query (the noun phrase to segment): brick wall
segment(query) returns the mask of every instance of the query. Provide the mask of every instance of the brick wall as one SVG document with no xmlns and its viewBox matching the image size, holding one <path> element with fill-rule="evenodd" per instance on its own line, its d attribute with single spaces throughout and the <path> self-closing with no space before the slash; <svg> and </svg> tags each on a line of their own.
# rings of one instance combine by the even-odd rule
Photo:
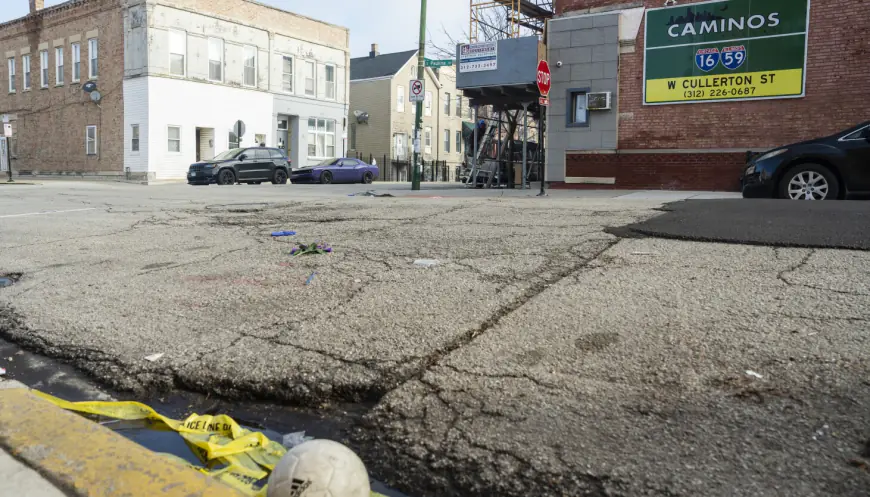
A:
<svg viewBox="0 0 870 497">
<path fill-rule="evenodd" d="M 624 5 L 631 3 L 630 0 L 555 0 L 554 5 L 555 13 L 560 14 L 572 11 L 610 7 Z M 655 6 L 661 6 L 662 2 Z"/>
<path fill-rule="evenodd" d="M 739 189 L 739 177 L 745 164 L 745 153 L 720 153 L 698 154 L 668 153 L 594 154 L 582 154 L 568 153 L 566 159 L 566 177 L 615 177 L 615 185 L 586 185 L 597 188 L 632 189 L 699 190 L 730 191 Z M 553 186 L 565 186 L 578 187 L 576 184 L 567 185 L 561 183 Z"/>
<path fill-rule="evenodd" d="M 4 55 L 0 70 L 0 112 L 12 115 L 16 153 L 12 164 L 15 171 L 102 173 L 121 174 L 123 167 L 123 101 L 122 88 L 124 38 L 119 0 L 85 0 L 48 9 L 34 15 L 0 25 L 0 55 Z M 88 80 L 88 32 L 97 30 L 99 75 L 96 81 L 103 97 L 98 108 L 82 90 L 81 84 Z M 72 83 L 72 66 L 71 39 L 80 38 L 81 50 L 81 82 Z M 87 156 L 85 151 L 86 125 L 98 125 L 98 155 Z M 49 53 L 48 88 L 40 88 L 40 47 L 46 45 Z M 8 70 L 6 53 L 15 51 L 17 92 L 13 94 L 8 92 Z M 55 55 L 56 44 L 64 49 L 64 85 L 56 86 Z M 21 50 L 29 50 L 31 58 L 31 90 L 24 90 Z"/>
<path fill-rule="evenodd" d="M 870 3 L 866 0 L 812 1 L 809 45 L 807 61 L 806 97 L 797 99 L 654 106 L 643 106 L 643 41 L 644 25 L 640 28 L 635 52 L 620 55 L 619 135 L 618 148 L 623 149 L 667 149 L 746 148 L 761 149 L 830 134 L 870 118 L 870 32 Z M 610 5 L 626 5 L 626 1 L 610 0 L 557 0 L 556 7 L 559 12 Z M 662 0 L 644 0 L 646 8 L 662 7 Z M 683 5 L 698 2 L 691 0 L 679 2 Z"/>
</svg>

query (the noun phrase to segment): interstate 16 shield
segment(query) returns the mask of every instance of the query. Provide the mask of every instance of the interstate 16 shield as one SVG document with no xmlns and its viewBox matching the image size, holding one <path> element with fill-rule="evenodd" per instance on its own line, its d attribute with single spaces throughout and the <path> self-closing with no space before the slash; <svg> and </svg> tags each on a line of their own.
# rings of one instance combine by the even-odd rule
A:
<svg viewBox="0 0 870 497">
<path fill-rule="evenodd" d="M 742 66 L 746 60 L 747 55 L 745 46 L 741 45 L 742 46 L 734 46 L 726 47 L 722 49 L 721 59 L 723 66 L 730 70 L 734 70 Z"/>
<path fill-rule="evenodd" d="M 714 69 L 719 64 L 720 58 L 720 53 L 718 48 L 703 48 L 696 51 L 695 62 L 697 67 L 704 72 L 708 72 Z"/>
</svg>

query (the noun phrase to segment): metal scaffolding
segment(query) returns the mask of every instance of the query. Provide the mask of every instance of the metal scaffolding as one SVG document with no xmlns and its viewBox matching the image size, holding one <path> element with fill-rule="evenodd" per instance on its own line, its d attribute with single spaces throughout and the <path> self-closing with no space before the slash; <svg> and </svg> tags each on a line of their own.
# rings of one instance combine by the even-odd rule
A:
<svg viewBox="0 0 870 497">
<path fill-rule="evenodd" d="M 553 0 L 470 0 L 470 22 L 469 35 L 471 43 L 496 39 L 511 38 L 534 34 L 540 36 L 544 33 L 545 21 L 553 17 Z M 527 29 L 527 33 L 520 33 L 523 28 Z"/>
</svg>

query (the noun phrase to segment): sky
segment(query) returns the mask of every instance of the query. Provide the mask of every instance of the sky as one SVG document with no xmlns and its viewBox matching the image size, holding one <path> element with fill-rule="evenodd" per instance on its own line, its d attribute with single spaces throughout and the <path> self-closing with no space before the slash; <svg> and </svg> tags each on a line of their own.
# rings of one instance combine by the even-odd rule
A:
<svg viewBox="0 0 870 497">
<path fill-rule="evenodd" d="M 351 57 L 360 57 L 368 54 L 372 43 L 378 43 L 380 52 L 387 53 L 414 49 L 418 47 L 419 32 L 420 0 L 258 0 L 262 3 L 349 28 L 351 37 Z M 468 30 L 469 0 L 428 0 L 427 17 L 427 39 L 440 46 L 448 45 L 445 31 L 460 40 Z M 24 16 L 29 12 L 28 0 L 0 0 L 0 23 Z M 46 6 L 57 5 L 65 0 L 45 0 Z"/>
</svg>

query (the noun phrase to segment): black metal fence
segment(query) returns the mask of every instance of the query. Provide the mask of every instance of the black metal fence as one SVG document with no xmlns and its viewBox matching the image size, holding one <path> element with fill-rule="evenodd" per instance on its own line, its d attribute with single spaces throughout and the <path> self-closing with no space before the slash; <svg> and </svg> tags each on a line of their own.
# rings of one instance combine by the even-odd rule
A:
<svg viewBox="0 0 870 497">
<path fill-rule="evenodd" d="M 411 182 L 413 178 L 413 163 L 411 159 L 392 159 L 385 155 L 381 157 L 375 157 L 371 154 L 366 155 L 361 153 L 357 153 L 356 158 L 371 164 L 375 161 L 380 171 L 378 181 L 401 182 Z M 455 168 L 448 166 L 446 161 L 430 161 L 422 160 L 421 169 L 421 181 L 426 182 L 442 182 L 453 181 L 456 175 Z"/>
</svg>

